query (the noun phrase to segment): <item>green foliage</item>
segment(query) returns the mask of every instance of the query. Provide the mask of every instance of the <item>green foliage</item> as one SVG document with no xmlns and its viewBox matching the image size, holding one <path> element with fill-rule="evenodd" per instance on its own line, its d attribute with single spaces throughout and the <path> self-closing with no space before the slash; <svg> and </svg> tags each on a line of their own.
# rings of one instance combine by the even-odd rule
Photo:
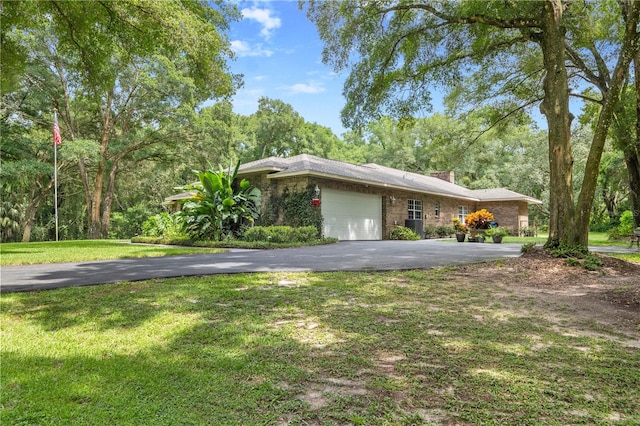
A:
<svg viewBox="0 0 640 426">
<path fill-rule="evenodd" d="M 454 228 L 447 226 L 441 226 L 427 225 L 424 229 L 424 238 L 445 238 L 450 236 L 455 233 Z"/>
<path fill-rule="evenodd" d="M 575 258 L 568 258 L 567 257 L 566 262 L 569 266 L 580 266 L 581 264 L 579 260 Z"/>
<path fill-rule="evenodd" d="M 267 227 L 257 226 L 256 227 L 248 228 L 243 235 L 243 240 L 248 241 L 265 241 L 275 243 L 302 243 L 312 241 L 319 237 L 318 230 L 313 226 L 296 227 L 284 226 L 271 226 Z"/>
<path fill-rule="evenodd" d="M 123 212 L 113 212 L 110 218 L 109 237 L 113 239 L 126 239 L 134 236 L 139 235 L 143 232 L 143 225 L 149 218 L 153 211 L 146 203 L 140 203 L 128 208 Z"/>
<path fill-rule="evenodd" d="M 495 228 L 490 228 L 485 231 L 484 232 L 486 237 L 494 237 L 492 236 L 502 237 L 510 235 L 510 229 L 505 227 L 493 227 Z"/>
<path fill-rule="evenodd" d="M 634 226 L 634 220 L 633 215 L 631 211 L 627 210 L 622 213 L 619 220 L 619 225 L 613 228 L 608 231 L 608 235 L 609 239 L 614 240 L 626 238 L 633 234 Z"/>
<path fill-rule="evenodd" d="M 239 161 L 232 171 L 231 167 L 226 173 L 220 166 L 218 171 L 209 170 L 204 172 L 194 172 L 199 176 L 200 184 L 187 185 L 181 189 L 188 191 L 196 191 L 195 195 L 183 202 L 182 210 L 176 214 L 182 222 L 184 231 L 193 239 L 211 239 L 219 241 L 223 239 L 232 238 L 240 236 L 243 226 L 254 221 L 259 216 L 259 191 L 255 188 L 245 179 L 237 183 L 236 178 L 239 166 Z"/>
<path fill-rule="evenodd" d="M 411 229 L 403 226 L 397 226 L 390 231 L 389 238 L 391 240 L 419 240 L 420 236 Z"/>
<path fill-rule="evenodd" d="M 527 253 L 528 252 L 533 249 L 536 245 L 536 242 L 527 242 L 521 246 L 520 252 L 523 254 Z"/>
<path fill-rule="evenodd" d="M 273 156 L 284 156 L 295 155 L 306 152 L 306 143 L 304 123 L 304 119 L 295 111 L 291 105 L 280 100 L 261 97 L 258 101 L 258 110 L 250 117 L 249 125 L 252 136 L 251 145 L 244 153 L 244 159 L 250 161 Z"/>
<path fill-rule="evenodd" d="M 535 237 L 537 233 L 535 228 L 531 227 L 522 227 L 521 229 L 520 227 L 519 233 L 521 237 Z"/>
<path fill-rule="evenodd" d="M 158 237 L 138 237 L 132 238 L 132 242 L 139 243 L 171 245 L 182 245 L 190 247 L 223 248 L 258 249 L 272 249 L 300 247 L 330 244 L 339 242 L 334 238 L 318 238 L 310 240 L 306 242 L 299 242 L 277 243 L 270 241 L 249 241 L 237 239 L 219 241 L 207 240 L 201 240 L 195 241 L 187 237 L 168 238 Z"/>
<path fill-rule="evenodd" d="M 468 231 L 468 227 L 457 218 L 453 218 L 453 228 L 456 234 L 457 233 L 467 233 Z"/>
<path fill-rule="evenodd" d="M 141 225 L 142 235 L 148 237 L 159 237 L 170 238 L 185 237 L 182 230 L 182 224 L 176 215 L 171 215 L 165 212 L 164 212 L 157 215 L 151 216 Z"/>
<path fill-rule="evenodd" d="M 552 256 L 566 259 L 567 264 L 574 266 L 580 266 L 588 270 L 596 270 L 603 264 L 600 258 L 590 253 L 587 247 L 579 245 L 572 245 L 557 243 L 553 240 L 555 244 L 551 245 L 548 244 L 544 246 Z"/>
<path fill-rule="evenodd" d="M 321 210 L 318 206 L 313 206 L 312 201 L 315 197 L 315 185 L 311 184 L 304 191 L 300 192 L 290 192 L 287 187 L 283 191 L 281 197 L 273 193 L 266 206 L 265 211 L 261 217 L 261 224 L 266 226 L 275 225 L 281 215 L 282 217 L 282 225 L 294 227 L 301 227 L 312 226 L 316 228 L 318 235 L 321 235 L 323 222 Z"/>
<path fill-rule="evenodd" d="M 21 237 L 21 222 L 23 218 L 23 208 L 17 201 L 12 193 L 11 186 L 3 182 L 0 186 L 0 232 L 1 242 L 16 241 Z"/>
<path fill-rule="evenodd" d="M 551 247 L 544 247 L 549 251 L 552 256 L 560 258 L 567 258 L 572 257 L 576 258 L 581 259 L 585 258 L 588 254 L 588 248 L 583 246 L 575 246 L 560 243 Z"/>
<path fill-rule="evenodd" d="M 603 263 L 601 259 L 598 257 L 594 255 L 590 255 L 585 258 L 582 266 L 586 269 L 592 271 L 594 271 L 601 267 Z"/>
</svg>

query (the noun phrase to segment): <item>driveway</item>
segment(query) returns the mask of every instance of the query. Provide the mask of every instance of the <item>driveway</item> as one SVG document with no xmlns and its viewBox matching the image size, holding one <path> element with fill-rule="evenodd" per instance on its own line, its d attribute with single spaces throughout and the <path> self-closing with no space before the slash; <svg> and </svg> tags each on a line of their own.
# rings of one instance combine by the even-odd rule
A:
<svg viewBox="0 0 640 426">
<path fill-rule="evenodd" d="M 290 271 L 354 271 L 424 269 L 441 266 L 473 263 L 502 258 L 519 256 L 521 244 L 462 244 L 432 240 L 414 241 L 348 241 L 327 245 L 298 248 L 271 250 L 235 250 L 225 253 L 84 262 L 2 267 L 0 273 L 0 292 L 44 290 L 63 287 L 91 285 L 158 278 L 235 273 Z"/>
<path fill-rule="evenodd" d="M 285 271 L 297 272 L 304 271 L 359 271 L 425 269 L 442 266 L 474 263 L 520 255 L 521 244 L 500 244 L 486 243 L 482 244 L 446 242 L 435 240 L 413 241 L 347 241 L 329 245 L 275 250 L 233 250 L 225 253 L 85 262 L 2 267 L 0 271 L 0 292 L 43 290 L 63 287 L 91 285 L 148 279 L 233 273 L 270 272 Z M 625 252 L 635 250 L 626 248 Z"/>
</svg>

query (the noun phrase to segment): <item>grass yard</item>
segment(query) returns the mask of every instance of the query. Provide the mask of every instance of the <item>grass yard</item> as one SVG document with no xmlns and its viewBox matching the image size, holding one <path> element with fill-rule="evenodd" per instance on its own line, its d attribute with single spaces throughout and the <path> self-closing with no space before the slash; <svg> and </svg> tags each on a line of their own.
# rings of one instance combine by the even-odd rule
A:
<svg viewBox="0 0 640 426">
<path fill-rule="evenodd" d="M 609 240 L 606 232 L 589 232 L 589 246 L 629 246 L 629 239 L 617 240 Z M 534 242 L 542 245 L 547 242 L 548 235 L 540 233 L 537 237 L 523 237 L 505 236 L 503 239 L 503 243 L 515 243 L 522 244 Z M 492 242 L 489 237 L 486 242 Z"/>
<path fill-rule="evenodd" d="M 613 327 L 590 317 L 567 299 L 543 296 L 534 284 L 529 292 L 521 291 L 531 272 L 512 270 L 494 278 L 510 261 L 500 261 L 478 270 L 471 268 L 379 273 L 262 274 L 157 280 L 40 292 L 0 294 L 0 325 L 2 336 L 0 423 L 61 425 L 290 424 L 348 424 L 387 425 L 434 424 L 640 424 L 640 318 L 630 330 Z"/>
<path fill-rule="evenodd" d="M 223 249 L 213 249 L 178 247 L 168 247 L 148 245 L 133 245 L 124 240 L 73 240 L 75 241 L 16 243 L 0 243 L 0 266 L 15 265 L 89 261 L 177 255 L 200 253 L 210 253 L 223 252 Z"/>
</svg>

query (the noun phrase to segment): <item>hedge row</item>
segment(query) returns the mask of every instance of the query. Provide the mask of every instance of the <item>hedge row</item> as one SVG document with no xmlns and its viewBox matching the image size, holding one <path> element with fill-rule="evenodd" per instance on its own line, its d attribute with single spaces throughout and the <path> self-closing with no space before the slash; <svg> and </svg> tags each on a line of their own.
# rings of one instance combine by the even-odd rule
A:
<svg viewBox="0 0 640 426">
<path fill-rule="evenodd" d="M 318 239 L 318 231 L 316 227 L 312 226 L 297 227 L 281 226 L 272 226 L 266 227 L 260 226 L 256 226 L 246 230 L 242 240 L 251 242 L 260 241 L 267 241 L 273 243 L 288 243 L 309 242 Z"/>
</svg>

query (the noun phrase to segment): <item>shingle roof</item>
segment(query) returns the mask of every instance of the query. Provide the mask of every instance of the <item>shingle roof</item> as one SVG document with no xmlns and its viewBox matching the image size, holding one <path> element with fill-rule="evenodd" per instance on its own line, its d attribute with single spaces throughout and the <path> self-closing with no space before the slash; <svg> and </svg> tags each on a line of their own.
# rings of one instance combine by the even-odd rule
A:
<svg viewBox="0 0 640 426">
<path fill-rule="evenodd" d="M 334 160 L 330 160 L 306 154 L 303 154 L 287 158 L 271 157 L 240 165 L 239 174 L 243 175 L 264 171 L 272 171 L 268 178 L 275 179 L 298 175 L 312 175 L 363 183 L 378 186 L 395 188 L 450 197 L 466 199 L 472 201 L 479 201 L 492 200 L 521 200 L 531 203 L 540 202 L 533 198 L 504 189 L 496 190 L 471 190 L 435 177 L 408 172 L 383 166 L 373 163 L 357 165 Z"/>
<path fill-rule="evenodd" d="M 475 194 L 481 201 L 513 201 L 517 200 L 522 201 L 526 201 L 531 204 L 543 204 L 540 200 L 509 190 L 505 188 L 496 188 L 494 189 L 488 189 L 472 190 L 471 192 Z"/>
</svg>

